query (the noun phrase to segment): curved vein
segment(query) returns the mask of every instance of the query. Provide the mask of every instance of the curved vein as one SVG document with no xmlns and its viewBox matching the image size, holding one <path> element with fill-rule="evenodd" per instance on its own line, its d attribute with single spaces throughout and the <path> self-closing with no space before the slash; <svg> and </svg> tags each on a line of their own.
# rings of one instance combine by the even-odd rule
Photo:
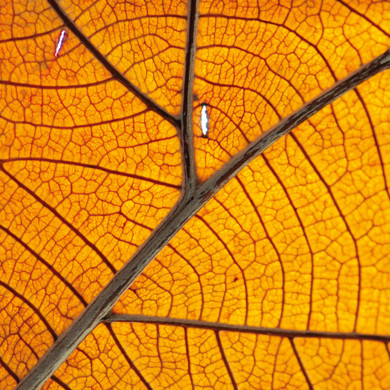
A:
<svg viewBox="0 0 390 390">
<path fill-rule="evenodd" d="M 205 182 L 197 187 L 196 191 L 190 196 L 182 196 L 177 205 L 171 211 L 135 254 L 113 278 L 84 311 L 57 340 L 52 347 L 29 372 L 18 385 L 17 390 L 30 390 L 39 388 L 54 372 L 88 334 L 98 325 L 111 309 L 115 303 L 137 277 L 186 222 L 233 177 L 268 147 L 326 106 L 350 90 L 378 73 L 390 68 L 390 48 L 386 52 L 332 86 L 291 114 L 263 134 L 241 151 Z"/>
</svg>

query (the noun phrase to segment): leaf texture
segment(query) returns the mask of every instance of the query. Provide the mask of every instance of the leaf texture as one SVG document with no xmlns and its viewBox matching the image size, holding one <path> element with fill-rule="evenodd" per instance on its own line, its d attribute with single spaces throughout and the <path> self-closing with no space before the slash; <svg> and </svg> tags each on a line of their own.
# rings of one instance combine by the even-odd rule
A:
<svg viewBox="0 0 390 390">
<path fill-rule="evenodd" d="M 196 70 L 195 91 L 200 101 L 209 104 L 211 128 L 208 141 L 203 140 L 199 127 L 195 135 L 195 143 L 198 174 L 201 179 L 206 179 L 246 145 L 281 119 L 360 66 L 385 51 L 389 44 L 388 4 L 370 2 L 348 3 L 330 0 L 311 4 L 304 2 L 283 3 L 271 2 L 230 2 L 225 6 L 223 2 L 200 1 L 199 31 Z"/>
<path fill-rule="evenodd" d="M 354 72 L 365 73 L 365 65 L 386 51 L 390 45 L 389 3 L 368 1 L 260 2 L 216 2 L 40 1 L 7 0 L 0 10 L 0 261 L 0 389 L 26 388 L 63 389 L 276 389 L 389 388 L 390 264 L 390 132 L 390 71 L 388 58 L 378 62 L 378 69 L 361 77 L 366 82 L 345 87 L 347 93 L 323 108 L 307 112 L 294 131 L 275 142 L 264 152 L 249 154 L 250 147 L 257 144 L 295 111 L 305 113 L 311 100 L 328 89 L 336 91 L 337 82 Z M 58 357 L 55 350 L 85 320 L 90 322 L 69 345 Z M 202 136 L 199 111 L 206 103 L 210 122 L 208 136 Z M 56 371 L 42 368 L 54 356 Z M 105 308 L 97 306 L 104 295 L 111 295 Z M 67 38 L 55 54 L 61 31 Z M 120 279 L 123 287 L 110 291 L 111 284 Z M 88 319 L 97 307 L 96 319 Z"/>
</svg>

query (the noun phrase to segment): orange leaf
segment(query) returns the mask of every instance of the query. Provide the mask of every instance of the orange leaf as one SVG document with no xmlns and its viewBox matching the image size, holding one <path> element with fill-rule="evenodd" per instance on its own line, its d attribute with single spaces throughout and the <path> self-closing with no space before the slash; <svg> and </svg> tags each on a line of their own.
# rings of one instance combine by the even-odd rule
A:
<svg viewBox="0 0 390 390">
<path fill-rule="evenodd" d="M 390 264 L 389 120 L 390 4 L 333 0 L 305 2 L 165 1 L 148 2 L 69 0 L 6 0 L 0 11 L 0 389 L 82 389 L 163 388 L 256 389 L 389 388 Z M 201 109 L 209 124 L 202 128 Z"/>
</svg>

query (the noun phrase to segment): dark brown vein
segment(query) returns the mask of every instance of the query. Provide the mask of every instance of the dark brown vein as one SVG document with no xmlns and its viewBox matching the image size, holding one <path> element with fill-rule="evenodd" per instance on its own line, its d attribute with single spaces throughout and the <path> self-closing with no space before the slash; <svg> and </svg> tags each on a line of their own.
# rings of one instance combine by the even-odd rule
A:
<svg viewBox="0 0 390 390">
<path fill-rule="evenodd" d="M 285 274 L 284 265 L 282 261 L 281 255 L 277 247 L 269 233 L 267 228 L 252 198 L 242 182 L 238 174 L 235 178 L 249 201 L 258 219 L 264 230 L 266 236 L 274 250 L 278 259 L 280 265 L 282 277 L 282 292 L 283 290 L 281 305 L 281 312 L 279 318 L 278 327 L 279 327 L 283 318 L 284 309 L 285 303 Z"/>
<path fill-rule="evenodd" d="M 12 232 L 8 229 L 0 225 L 0 230 L 4 231 L 8 235 L 11 237 L 26 250 L 32 255 L 40 262 L 46 266 L 48 270 L 49 270 L 59 279 L 62 284 L 63 282 L 68 289 L 77 297 L 84 306 L 87 306 L 87 303 L 80 293 L 74 288 L 72 284 L 67 281 L 53 266 L 44 259 L 36 252 L 32 249 L 23 241 Z"/>
<path fill-rule="evenodd" d="M 281 338 L 278 341 L 278 343 L 275 355 L 274 356 L 272 367 L 272 376 L 271 389 L 273 389 L 275 388 L 274 383 L 276 375 L 277 363 L 278 358 L 282 344 L 283 344 L 284 340 L 285 339 Z M 258 341 L 259 337 L 256 337 L 256 341 Z"/>
<path fill-rule="evenodd" d="M 389 37 L 390 35 L 388 32 L 387 32 L 379 25 L 365 15 L 360 12 L 356 9 L 352 7 L 348 4 L 341 0 L 337 0 L 337 2 L 341 4 L 346 8 L 353 13 L 354 13 L 359 16 L 371 25 L 374 26 L 386 36 Z"/>
<path fill-rule="evenodd" d="M 312 161 L 311 157 L 310 157 L 297 138 L 293 132 L 290 135 L 294 141 L 305 157 L 306 160 L 310 165 L 322 184 L 324 185 L 334 205 L 338 212 L 340 217 L 344 223 L 346 230 L 351 238 L 352 240 L 355 251 L 357 263 L 358 279 L 357 297 L 356 312 L 355 317 L 354 330 L 356 330 L 359 316 L 360 301 L 361 285 L 362 276 L 361 275 L 361 265 L 362 263 L 360 259 L 359 250 L 355 237 L 345 215 L 343 213 L 340 206 L 337 201 L 335 196 L 333 193 L 331 186 L 329 186 L 317 167 Z"/>
<path fill-rule="evenodd" d="M 311 275 L 310 298 L 310 304 L 307 322 L 306 326 L 308 330 L 310 326 L 310 320 L 312 311 L 313 291 L 314 275 L 313 271 L 314 267 L 314 255 L 308 239 L 304 225 L 302 220 L 298 212 L 286 187 L 282 181 L 276 173 L 276 172 L 268 160 L 264 153 L 262 156 L 265 163 L 268 168 L 274 176 L 281 187 L 288 200 L 301 227 L 303 236 L 306 242 L 311 258 L 311 271 L 312 269 Z"/>
<path fill-rule="evenodd" d="M 84 168 L 88 168 L 105 172 L 109 174 L 131 178 L 147 182 L 158 185 L 176 189 L 180 190 L 181 186 L 165 182 L 155 179 L 142 176 L 135 174 L 123 172 L 115 170 L 92 164 L 89 164 L 71 161 L 59 160 L 40 157 L 36 158 L 24 157 L 18 158 L 12 158 L 8 159 L 0 160 L 0 162 L 7 163 L 15 161 L 35 161 L 53 163 L 58 165 L 59 164 L 70 165 Z"/>
<path fill-rule="evenodd" d="M 360 68 L 321 93 L 315 98 L 306 103 L 299 109 L 290 114 L 261 135 L 244 149 L 238 153 L 217 172 L 212 176 L 199 188 L 199 192 L 204 193 L 206 198 L 210 198 L 226 183 L 255 158 L 271 145 L 279 139 L 307 120 L 316 113 L 346 93 L 365 81 L 377 74 L 385 70 L 390 68 L 390 48 L 386 52 L 364 66 Z"/>
<path fill-rule="evenodd" d="M 390 342 L 390 335 L 381 335 L 356 332 L 348 332 L 350 333 L 340 332 L 317 331 L 309 330 L 294 330 L 282 328 L 271 328 L 256 326 L 230 324 L 217 322 L 212 322 L 200 320 L 193 320 L 176 318 L 138 315 L 124 314 L 111 314 L 103 319 L 103 322 L 119 322 L 140 323 L 159 324 L 171 326 L 179 326 L 185 328 L 189 328 L 206 329 L 216 331 L 223 331 L 245 333 L 250 333 L 260 335 L 274 336 L 290 338 L 317 338 L 347 340 L 363 340 L 383 342 Z"/>
<path fill-rule="evenodd" d="M 354 91 L 358 97 L 361 103 L 365 113 L 370 125 L 371 131 L 372 129 L 372 134 L 379 159 L 382 172 L 382 174 L 384 181 L 384 187 L 387 194 L 387 197 L 390 199 L 389 187 L 387 181 L 386 173 L 385 168 L 385 163 L 384 163 L 382 154 L 378 139 L 375 131 L 375 127 L 372 121 L 372 119 L 369 111 L 365 102 L 358 89 L 356 88 Z"/>
<path fill-rule="evenodd" d="M 291 114 L 263 134 L 241 151 L 205 182 L 199 185 L 193 193 L 181 198 L 177 204 L 132 257 L 88 306 L 80 316 L 74 321 L 23 379 L 18 385 L 17 390 L 31 390 L 40 388 L 43 384 L 66 359 L 77 346 L 107 314 L 123 293 L 152 260 L 188 220 L 230 180 L 241 170 L 268 147 L 326 106 L 334 101 L 347 92 L 366 80 L 390 67 L 390 49 L 375 59 L 332 86 Z"/>
<path fill-rule="evenodd" d="M 314 390 L 308 375 L 298 352 L 295 345 L 293 340 L 290 338 L 289 340 L 295 356 L 301 369 L 301 371 L 305 378 L 307 384 L 310 390 Z"/>
<path fill-rule="evenodd" d="M 1 356 L 0 357 L 0 364 L 5 370 L 16 382 L 17 383 L 21 382 L 20 381 L 19 377 L 15 374 L 13 370 L 5 363 Z"/>
<path fill-rule="evenodd" d="M 58 376 L 53 375 L 51 378 L 52 380 L 58 384 L 63 388 L 66 390 L 71 390 L 71 389 L 67 384 L 57 377 Z"/>
<path fill-rule="evenodd" d="M 99 249 L 82 234 L 69 222 L 61 215 L 57 211 L 57 210 L 35 194 L 33 191 L 17 179 L 12 175 L 4 168 L 3 163 L 0 162 L 0 171 L 4 172 L 5 174 L 21 188 L 25 191 L 44 207 L 50 211 L 65 225 L 78 237 L 99 256 L 103 262 L 112 272 L 114 274 L 116 273 L 116 269 L 113 266 Z"/>
<path fill-rule="evenodd" d="M 183 90 L 182 114 L 181 117 L 180 137 L 183 165 L 183 187 L 186 193 L 193 193 L 197 182 L 195 162 L 195 155 L 193 141 L 193 92 L 194 76 L 196 52 L 196 41 L 197 33 L 199 0 L 190 0 L 188 7 L 188 28 L 186 48 L 185 64 Z"/>
<path fill-rule="evenodd" d="M 47 85 L 23 83 L 19 83 L 11 81 L 4 80 L 0 80 L 0 85 L 13 86 L 17 88 L 23 87 L 26 88 L 42 90 L 49 90 L 72 89 L 76 89 L 87 88 L 102 85 L 114 80 L 112 77 L 107 79 L 98 81 L 85 84 L 65 85 Z"/>
<path fill-rule="evenodd" d="M 296 36 L 314 50 L 321 58 L 329 71 L 335 82 L 338 80 L 328 60 L 319 48 L 302 35 L 285 25 L 260 19 L 239 17 L 235 16 L 233 20 L 252 21 L 256 21 L 285 29 Z M 371 117 L 365 103 L 358 90 L 356 88 L 354 92 L 355 92 L 362 104 L 371 127 L 374 139 L 381 164 L 385 185 L 385 189 L 390 199 L 390 194 L 387 182 L 381 150 L 378 143 L 375 128 L 372 122 Z M 341 0 L 338 1 L 352 12 L 355 13 L 376 27 L 385 35 L 390 36 L 390 34 L 383 30 L 381 27 L 370 20 L 363 14 L 352 8 Z M 279 116 L 274 106 L 261 94 L 257 91 L 249 87 L 241 86 L 246 90 L 253 92 L 263 98 L 274 110 L 277 114 Z M 227 87 L 235 87 L 240 88 L 239 86 L 219 83 L 212 82 L 203 77 L 196 76 L 209 84 Z M 202 18 L 210 17 L 217 18 L 229 18 L 228 16 L 215 14 L 204 15 L 204 14 L 199 16 Z M 284 79 L 294 90 L 301 98 L 304 101 L 303 97 L 299 95 L 299 92 L 288 80 Z M 252 56 L 255 54 L 240 47 L 234 47 L 238 50 L 243 51 Z M 278 77 L 281 77 L 271 69 L 264 58 L 258 57 L 264 60 L 267 65 L 268 69 Z M 357 51 L 351 42 L 348 43 Z M 338 120 L 334 114 L 336 122 Z M 211 46 L 216 48 L 216 45 Z M 359 57 L 360 59 L 360 54 L 358 52 Z"/>
<path fill-rule="evenodd" d="M 111 324 L 106 324 L 108 330 L 115 343 L 119 349 L 125 359 L 131 368 L 135 373 L 148 390 L 153 390 L 142 374 L 135 365 L 134 363 L 129 357 L 126 351 L 121 344 L 115 333 L 112 328 Z"/>
<path fill-rule="evenodd" d="M 133 84 L 120 72 L 111 64 L 108 60 L 90 41 L 81 31 L 69 16 L 64 11 L 60 5 L 54 0 L 48 0 L 48 2 L 56 13 L 62 19 L 65 24 L 103 66 L 111 73 L 113 77 L 143 102 L 147 106 L 176 127 L 178 127 L 178 119 L 172 115 L 152 100 Z"/>
<path fill-rule="evenodd" d="M 124 121 L 128 119 L 133 119 L 137 117 L 145 114 L 149 112 L 149 109 L 144 109 L 144 110 L 128 115 L 117 118 L 111 118 L 107 120 L 102 120 L 98 122 L 90 123 L 86 123 L 77 125 L 74 123 L 71 125 L 60 125 L 62 126 L 51 124 L 50 125 L 43 123 L 34 123 L 26 120 L 22 121 L 11 120 L 8 118 L 1 115 L 0 114 L 0 118 L 8 122 L 15 124 L 19 124 L 44 127 L 46 128 L 53 129 L 68 130 L 72 130 L 80 128 L 86 128 L 98 126 L 101 126 L 105 124 L 112 124 L 112 123 Z M 169 137 L 163 138 L 157 140 L 163 140 L 172 138 L 174 137 Z M 141 145 L 141 144 L 137 144 L 130 146 L 135 147 Z"/>
<path fill-rule="evenodd" d="M 1 281 L 0 282 L 0 286 L 1 286 L 7 290 L 13 295 L 19 299 L 25 304 L 35 313 L 45 326 L 48 331 L 51 335 L 54 341 L 58 340 L 57 339 L 57 335 L 44 316 L 32 303 L 21 294 L 19 293 L 13 288 L 5 283 Z"/>
<path fill-rule="evenodd" d="M 228 253 L 234 263 L 240 271 L 241 275 L 243 279 L 244 283 L 243 283 L 245 291 L 245 324 L 248 320 L 248 311 L 249 305 L 248 296 L 249 298 L 248 288 L 245 277 L 245 273 L 243 269 L 239 263 L 230 249 L 228 245 L 223 238 L 204 218 L 197 214 L 194 217 L 201 221 L 223 246 Z M 223 307 L 222 305 L 219 312 L 218 318 L 220 318 Z M 223 298 L 227 292 L 227 287 L 225 287 Z M 222 304 L 225 300 L 224 298 L 221 300 Z"/>
<path fill-rule="evenodd" d="M 35 34 L 18 37 L 13 37 L 1 40 L 0 39 L 0 44 L 6 43 L 9 42 L 24 41 L 22 40 L 36 39 L 36 38 L 45 36 L 50 34 L 61 29 L 61 26 L 45 31 L 41 33 L 37 33 Z"/>
<path fill-rule="evenodd" d="M 232 384 L 234 389 L 237 390 L 238 390 L 238 387 L 234 378 L 234 376 L 226 356 L 224 352 L 224 350 L 220 337 L 219 332 L 217 332 L 215 333 L 217 342 L 220 352 L 222 359 L 226 368 Z"/>
<path fill-rule="evenodd" d="M 192 389 L 195 389 L 194 381 L 191 369 L 191 360 L 189 347 L 188 338 L 188 329 L 186 328 L 184 328 L 185 344 L 186 348 L 186 352 L 188 364 L 188 372 L 190 379 L 192 387 Z"/>
</svg>

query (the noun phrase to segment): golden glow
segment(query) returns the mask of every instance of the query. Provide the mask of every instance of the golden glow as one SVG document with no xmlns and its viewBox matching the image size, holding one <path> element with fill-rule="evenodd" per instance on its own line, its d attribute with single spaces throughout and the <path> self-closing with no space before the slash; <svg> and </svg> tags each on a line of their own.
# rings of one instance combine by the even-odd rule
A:
<svg viewBox="0 0 390 390">
<path fill-rule="evenodd" d="M 259 388 L 263 389 L 348 388 L 390 389 L 389 347 L 382 341 L 368 341 L 364 334 L 389 336 L 390 322 L 390 113 L 390 71 L 379 74 L 319 112 L 248 165 L 191 218 L 114 306 L 115 313 L 193 320 L 193 325 L 130 323 L 101 324 L 91 332 L 43 388 L 58 388 L 61 381 L 73 389 L 140 389 L 148 385 L 154 389 L 208 389 Z M 187 2 L 60 0 L 60 6 L 85 37 L 79 40 L 46 1 L 4 0 L 0 12 L 0 388 L 12 390 L 122 266 L 146 240 L 179 199 L 182 180 L 181 151 L 176 128 L 151 108 L 155 103 L 177 119 L 181 109 L 187 21 Z M 204 181 L 246 145 L 303 104 L 389 47 L 390 3 L 366 1 L 261 1 L 227 1 L 201 1 L 195 70 L 193 122 L 196 166 L 200 181 Z M 299 337 L 221 330 L 224 323 L 302 332 Z M 86 47 L 90 41 L 135 88 L 126 89 Z M 306 337 L 304 331 L 337 332 L 340 338 Z M 207 138 L 201 125 L 202 109 L 206 107 L 209 120 Z M 66 29 L 66 41 L 59 49 L 59 38 Z M 203 320 L 212 323 L 202 329 L 196 328 Z"/>
</svg>

